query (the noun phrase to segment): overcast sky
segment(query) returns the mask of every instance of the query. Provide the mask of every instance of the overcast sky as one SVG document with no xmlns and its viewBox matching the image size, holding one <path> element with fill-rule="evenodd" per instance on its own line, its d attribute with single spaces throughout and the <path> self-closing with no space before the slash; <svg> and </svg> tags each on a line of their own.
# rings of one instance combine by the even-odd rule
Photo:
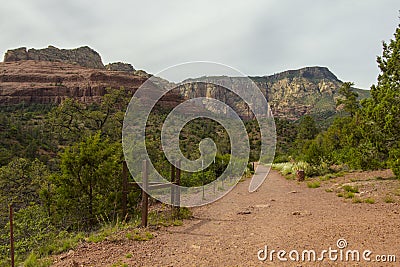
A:
<svg viewBox="0 0 400 267">
<path fill-rule="evenodd" d="M 88 45 L 100 53 L 104 63 L 119 61 L 129 62 L 136 68 L 152 73 L 156 73 L 169 66 L 194 60 L 219 62 L 233 67 L 250 76 L 259 75 L 267 75 L 290 69 L 295 69 L 307 66 L 327 66 L 341 81 L 354 81 L 357 87 L 368 88 L 374 83 L 379 72 L 376 63 L 376 56 L 382 53 L 382 41 L 391 39 L 399 21 L 400 3 L 396 0 L 302 0 L 257 0 L 237 1 L 229 0 L 199 1 L 177 0 L 144 1 L 128 0 L 124 1 L 40 0 L 0 0 L 0 50 L 3 54 L 8 49 L 24 46 L 31 48 L 42 48 L 52 45 L 61 48 L 72 48 Z"/>
</svg>

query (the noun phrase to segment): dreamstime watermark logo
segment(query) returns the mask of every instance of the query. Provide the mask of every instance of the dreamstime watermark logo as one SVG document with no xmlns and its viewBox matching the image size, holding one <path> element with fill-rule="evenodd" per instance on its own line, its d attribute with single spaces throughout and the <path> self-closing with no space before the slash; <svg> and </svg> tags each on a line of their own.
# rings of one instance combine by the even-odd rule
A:
<svg viewBox="0 0 400 267">
<path fill-rule="evenodd" d="M 174 204 L 170 193 L 180 191 L 180 200 L 179 205 L 188 207 L 202 205 L 215 201 L 229 192 L 241 178 L 248 164 L 250 152 L 249 138 L 242 117 L 245 110 L 250 118 L 256 120 L 259 126 L 261 142 L 259 164 L 249 186 L 249 191 L 253 192 L 263 183 L 270 169 L 275 153 L 276 134 L 274 121 L 267 101 L 260 88 L 249 78 L 233 68 L 220 64 L 208 62 L 192 62 L 174 66 L 166 69 L 150 78 L 139 87 L 132 98 L 127 108 L 124 119 L 122 136 L 123 140 L 123 149 L 128 168 L 133 178 L 152 197 L 164 203 Z M 172 184 L 156 170 L 151 161 L 146 146 L 146 129 L 152 112 L 157 104 L 169 102 L 178 92 L 187 94 L 187 99 L 172 109 L 163 122 L 161 133 L 162 152 L 168 161 L 185 172 L 197 172 L 205 169 L 214 162 L 217 151 L 216 141 L 206 137 L 199 143 L 200 157 L 194 161 L 185 157 L 180 149 L 179 135 L 186 124 L 195 119 L 207 118 L 213 120 L 222 125 L 229 137 L 230 143 L 230 160 L 225 170 L 217 179 L 210 183 L 199 187 L 185 187 Z M 146 184 L 171 184 L 167 187 L 143 186 L 142 165 L 144 160 L 148 161 L 148 174 Z M 182 80 L 182 77 L 191 79 L 174 84 L 168 81 Z M 213 93 L 221 96 L 213 98 L 209 95 Z M 216 76 L 203 76 L 206 72 Z M 221 97 L 223 89 L 226 93 Z M 198 92 L 202 92 L 200 97 Z"/>
<path fill-rule="evenodd" d="M 362 261 L 366 262 L 370 262 L 391 263 L 396 262 L 396 255 L 390 254 L 379 254 L 374 255 L 372 251 L 367 249 L 362 251 L 355 249 L 349 249 L 347 241 L 341 238 L 337 240 L 336 247 L 326 249 L 319 252 L 313 249 L 298 251 L 300 250 L 290 250 L 289 252 L 285 250 L 270 250 L 266 244 L 263 249 L 258 250 L 257 255 L 258 260 L 263 261 L 274 261 L 285 262 L 289 261 L 296 262 L 315 262 L 330 261 L 335 262 L 339 261 L 344 262 L 358 262 Z"/>
</svg>

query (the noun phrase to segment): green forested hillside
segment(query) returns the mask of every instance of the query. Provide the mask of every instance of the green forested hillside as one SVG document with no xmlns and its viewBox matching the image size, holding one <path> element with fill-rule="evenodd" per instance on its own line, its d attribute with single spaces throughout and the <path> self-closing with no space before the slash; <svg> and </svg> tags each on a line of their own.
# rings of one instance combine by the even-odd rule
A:
<svg viewBox="0 0 400 267">
<path fill-rule="evenodd" d="M 16 212 L 16 225 L 24 225 L 24 230 L 16 232 L 16 253 L 21 259 L 32 250 L 39 254 L 49 253 L 48 248 L 40 251 L 39 247 L 47 242 L 53 242 L 61 232 L 94 231 L 105 221 L 111 223 L 131 218 L 139 211 L 140 197 L 140 190 L 134 188 L 128 196 L 128 218 L 122 218 L 121 203 L 123 153 L 121 143 L 121 135 L 124 113 L 131 96 L 122 88 L 109 90 L 100 103 L 86 104 L 70 99 L 57 106 L 15 106 L 3 107 L 0 119 L 1 134 L 0 191 L 0 248 L 3 264 L 7 266 L 8 234 L 8 205 L 12 203 Z M 185 125 L 180 135 L 180 146 L 185 156 L 191 159 L 199 158 L 198 144 L 201 140 L 208 137 L 216 141 L 218 152 L 216 161 L 202 173 L 183 173 L 181 180 L 182 186 L 198 186 L 212 181 L 224 171 L 229 161 L 230 145 L 228 135 L 222 126 L 210 119 L 197 119 Z M 169 164 L 163 153 L 160 139 L 162 124 L 170 110 L 160 107 L 151 112 L 147 125 L 146 146 L 153 164 L 164 177 L 170 177 Z M 246 123 L 253 151 L 251 156 L 253 161 L 257 156 L 259 148 L 258 124 L 250 121 Z"/>
<path fill-rule="evenodd" d="M 371 87 L 371 97 L 358 101 L 356 92 L 351 90 L 351 83 L 344 83 L 339 91 L 342 97 L 337 104 L 342 106 L 343 113 L 333 123 L 327 130 L 320 133 L 314 138 L 310 138 L 300 144 L 292 154 L 296 159 L 305 161 L 316 166 L 323 164 L 345 164 L 354 169 L 370 169 L 391 168 L 396 176 L 400 178 L 400 145 L 400 67 L 400 28 L 398 27 L 392 40 L 388 43 L 383 42 L 383 54 L 376 59 L 381 71 L 376 84 Z"/>
</svg>

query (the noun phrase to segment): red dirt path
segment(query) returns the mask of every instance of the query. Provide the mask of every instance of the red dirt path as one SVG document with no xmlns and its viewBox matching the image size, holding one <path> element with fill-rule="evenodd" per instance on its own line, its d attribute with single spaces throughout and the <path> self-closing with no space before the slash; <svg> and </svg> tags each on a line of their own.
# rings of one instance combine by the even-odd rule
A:
<svg viewBox="0 0 400 267">
<path fill-rule="evenodd" d="M 183 226 L 164 228 L 155 232 L 156 238 L 146 242 L 135 241 L 124 238 L 118 241 L 106 241 L 94 244 L 82 244 L 75 251 L 57 257 L 57 262 L 52 266 L 125 266 L 173 266 L 400 266 L 400 203 L 383 203 L 369 204 L 365 203 L 355 204 L 350 201 L 345 201 L 334 193 L 326 193 L 324 187 L 313 189 L 307 188 L 306 184 L 287 180 L 276 171 L 272 171 L 263 185 L 254 193 L 247 192 L 249 180 L 239 183 L 236 188 L 225 197 L 212 204 L 193 209 L 194 219 L 185 220 Z M 299 251 L 301 256 L 302 251 L 313 249 L 319 254 L 322 250 L 337 249 L 337 240 L 342 238 L 347 241 L 347 247 L 342 250 L 359 250 L 361 254 L 366 249 L 373 251 L 370 257 L 374 261 L 376 254 L 396 255 L 396 263 L 367 262 L 362 260 L 358 262 L 331 261 L 326 258 L 321 262 L 296 262 L 289 259 L 286 263 L 279 261 L 275 253 L 273 260 L 259 261 L 256 253 L 267 245 L 269 250 Z"/>
</svg>

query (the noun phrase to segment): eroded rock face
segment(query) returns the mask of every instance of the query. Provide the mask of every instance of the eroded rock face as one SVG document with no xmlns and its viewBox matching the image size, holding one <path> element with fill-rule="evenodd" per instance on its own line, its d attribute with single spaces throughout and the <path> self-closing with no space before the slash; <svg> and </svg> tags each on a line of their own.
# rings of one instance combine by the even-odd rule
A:
<svg viewBox="0 0 400 267">
<path fill-rule="evenodd" d="M 28 60 L 18 60 L 20 61 L 4 62 L 0 63 L 0 105 L 10 105 L 22 103 L 29 104 L 57 104 L 68 98 L 73 98 L 86 103 L 98 102 L 106 92 L 106 88 L 117 88 L 124 87 L 128 94 L 132 94 L 146 81 L 147 77 L 136 75 L 132 73 L 118 72 L 96 69 L 82 67 L 75 64 L 69 64 L 61 62 L 40 61 Z M 161 98 L 160 105 L 167 107 L 174 107 L 182 101 L 182 96 L 172 92 Z"/>
<path fill-rule="evenodd" d="M 135 71 L 135 70 L 131 64 L 127 63 L 120 62 L 116 62 L 114 63 L 110 63 L 106 65 L 105 66 L 106 70 L 113 71 L 133 72 Z"/>
<path fill-rule="evenodd" d="M 265 76 L 256 80 L 260 87 L 265 88 L 268 99 L 275 116 L 291 119 L 297 119 L 306 114 L 325 112 L 330 112 L 334 113 L 336 110 L 336 99 L 338 96 L 338 91 L 342 83 L 337 77 L 326 68 L 320 67 L 309 67 L 298 70 L 288 71 L 270 76 Z"/>
<path fill-rule="evenodd" d="M 268 76 L 254 77 L 250 77 L 257 85 L 267 99 L 274 116 L 277 117 L 295 120 L 306 114 L 317 113 L 328 113 L 332 114 L 336 112 L 336 100 L 338 96 L 338 91 L 342 83 L 338 78 L 325 67 L 307 67 L 297 70 L 291 70 Z M 179 87 L 180 93 L 187 98 L 202 97 L 214 98 L 224 102 L 235 109 L 242 117 L 252 117 L 252 115 L 247 107 L 239 97 L 225 89 L 210 85 L 207 86 L 191 82 L 191 80 L 187 80 L 187 83 Z M 246 90 L 240 79 L 233 79 L 233 87 L 242 90 Z M 356 89 L 361 97 L 366 97 L 370 94 L 364 90 Z"/>
<path fill-rule="evenodd" d="M 47 48 L 41 49 L 34 49 L 34 48 L 27 50 L 27 48 L 25 47 L 9 50 L 5 53 L 4 62 L 9 62 L 25 60 L 49 61 L 54 62 L 61 62 L 65 63 L 76 64 L 85 67 L 99 69 L 103 69 L 105 68 L 102 62 L 100 55 L 94 50 L 87 46 L 80 47 L 75 49 L 59 49 L 53 46 L 48 46 Z"/>
<path fill-rule="evenodd" d="M 28 58 L 28 53 L 26 47 L 16 48 L 18 49 L 9 50 L 7 51 L 4 56 L 4 61 L 14 61 L 27 60 Z"/>
</svg>

